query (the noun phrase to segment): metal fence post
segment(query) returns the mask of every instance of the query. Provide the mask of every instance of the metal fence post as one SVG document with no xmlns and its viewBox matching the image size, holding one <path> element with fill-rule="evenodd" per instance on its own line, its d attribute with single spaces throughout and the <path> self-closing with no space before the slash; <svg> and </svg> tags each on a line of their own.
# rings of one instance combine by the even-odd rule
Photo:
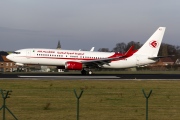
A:
<svg viewBox="0 0 180 120">
<path fill-rule="evenodd" d="M 146 94 L 143 88 L 142 90 L 144 95 L 146 99 L 146 120 L 148 120 L 148 100 L 152 92 L 152 90 L 149 92 L 148 97 Z"/>
<path fill-rule="evenodd" d="M 12 116 L 13 116 L 15 120 L 18 120 L 15 116 L 6 105 L 6 99 L 11 97 L 9 96 L 9 94 L 10 96 L 12 91 L 10 90 L 7 91 L 5 90 L 0 89 L 0 91 L 2 95 L 3 100 L 3 104 L 1 108 L 0 109 L 0 110 L 3 109 L 3 120 L 5 120 L 5 109 L 7 109 Z"/>
<path fill-rule="evenodd" d="M 75 89 L 74 88 L 74 92 L 77 99 L 77 120 L 79 120 L 79 100 L 81 97 L 83 93 L 83 90 L 81 90 L 81 94 L 80 92 L 79 97 L 77 94 Z"/>
</svg>

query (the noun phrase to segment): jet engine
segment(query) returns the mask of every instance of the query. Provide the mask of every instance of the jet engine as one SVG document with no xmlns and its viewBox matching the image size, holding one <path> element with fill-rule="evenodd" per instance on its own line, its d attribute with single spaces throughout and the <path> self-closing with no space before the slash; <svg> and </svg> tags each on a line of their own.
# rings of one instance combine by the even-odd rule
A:
<svg viewBox="0 0 180 120">
<path fill-rule="evenodd" d="M 24 64 L 20 63 L 15 63 L 15 65 L 20 66 L 24 66 Z"/>
<path fill-rule="evenodd" d="M 70 70 L 82 70 L 83 66 L 82 63 L 78 62 L 66 62 L 65 65 L 65 69 Z"/>
</svg>

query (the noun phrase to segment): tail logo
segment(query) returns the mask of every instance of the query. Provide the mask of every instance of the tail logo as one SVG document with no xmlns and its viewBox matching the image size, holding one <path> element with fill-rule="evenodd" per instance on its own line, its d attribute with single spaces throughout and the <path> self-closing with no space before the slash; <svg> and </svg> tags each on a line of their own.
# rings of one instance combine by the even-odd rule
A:
<svg viewBox="0 0 180 120">
<path fill-rule="evenodd" d="M 158 46 L 158 42 L 154 40 L 150 42 L 149 45 L 154 48 L 156 48 Z"/>
</svg>

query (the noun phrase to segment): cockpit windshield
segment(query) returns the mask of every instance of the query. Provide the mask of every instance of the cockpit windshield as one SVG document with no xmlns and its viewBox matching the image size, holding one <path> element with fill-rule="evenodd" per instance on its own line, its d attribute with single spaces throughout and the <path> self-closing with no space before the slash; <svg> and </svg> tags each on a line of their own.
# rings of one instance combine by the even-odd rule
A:
<svg viewBox="0 0 180 120">
<path fill-rule="evenodd" d="M 20 52 L 13 52 L 13 54 L 20 54 Z"/>
</svg>

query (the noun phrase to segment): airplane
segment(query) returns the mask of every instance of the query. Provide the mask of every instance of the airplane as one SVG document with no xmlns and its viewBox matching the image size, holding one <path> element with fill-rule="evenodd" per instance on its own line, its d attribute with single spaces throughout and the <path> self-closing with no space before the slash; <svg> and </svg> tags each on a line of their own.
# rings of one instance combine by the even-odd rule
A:
<svg viewBox="0 0 180 120">
<path fill-rule="evenodd" d="M 30 48 L 17 50 L 7 56 L 7 59 L 14 61 L 17 65 L 32 64 L 43 65 L 58 66 L 56 67 L 60 69 L 75 70 L 80 70 L 82 75 L 89 74 L 93 74 L 93 72 L 90 68 L 114 68 L 112 69 L 121 68 L 128 68 L 145 65 L 153 63 L 157 61 L 161 58 L 161 56 L 157 56 L 159 51 L 160 47 L 164 34 L 166 28 L 164 27 L 159 27 L 154 33 L 145 43 L 141 48 L 137 50 L 133 50 L 134 48 L 132 45 L 127 52 L 122 54 L 117 52 L 99 52 L 71 50 L 46 49 L 40 48 Z"/>
</svg>

